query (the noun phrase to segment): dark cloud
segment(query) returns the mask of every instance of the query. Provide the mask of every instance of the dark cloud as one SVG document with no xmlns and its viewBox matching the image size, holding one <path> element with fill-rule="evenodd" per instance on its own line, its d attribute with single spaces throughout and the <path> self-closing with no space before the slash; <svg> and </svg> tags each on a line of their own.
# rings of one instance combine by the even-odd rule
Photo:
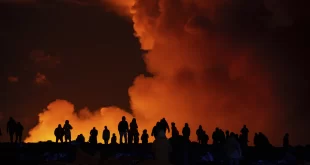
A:
<svg viewBox="0 0 310 165">
<path fill-rule="evenodd" d="M 18 82 L 19 80 L 20 79 L 16 76 L 9 76 L 8 79 L 9 82 L 14 83 Z"/>
<path fill-rule="evenodd" d="M 35 81 L 34 82 L 38 85 L 44 85 L 49 84 L 49 81 L 47 79 L 46 75 L 45 75 L 41 73 L 37 73 L 35 77 Z"/>
<path fill-rule="evenodd" d="M 33 50 L 30 54 L 30 59 L 37 65 L 44 68 L 55 68 L 59 63 L 60 65 L 60 58 L 55 56 L 50 56 L 52 55 L 47 54 L 42 50 Z"/>
</svg>

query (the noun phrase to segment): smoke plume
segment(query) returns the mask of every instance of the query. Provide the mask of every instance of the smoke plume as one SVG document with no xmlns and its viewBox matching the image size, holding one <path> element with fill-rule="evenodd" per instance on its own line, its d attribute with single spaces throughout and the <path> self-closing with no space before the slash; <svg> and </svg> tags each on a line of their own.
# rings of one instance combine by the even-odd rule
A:
<svg viewBox="0 0 310 165">
<path fill-rule="evenodd" d="M 95 127 L 99 130 L 99 137 L 100 137 L 100 133 L 106 124 L 112 132 L 110 133 L 116 133 L 118 121 L 122 116 L 126 116 L 128 120 L 131 120 L 131 115 L 118 108 L 114 107 L 106 107 L 94 112 L 92 112 L 87 108 L 82 109 L 78 111 L 74 111 L 74 105 L 66 100 L 56 100 L 48 105 L 47 109 L 44 109 L 42 113 L 39 114 L 39 124 L 30 131 L 29 136 L 25 141 L 27 142 L 31 142 L 46 141 L 50 140 L 55 141 L 55 137 L 53 133 L 58 124 L 64 124 L 64 120 L 69 120 L 71 125 L 73 126 L 72 139 L 75 139 L 79 134 L 83 134 L 88 141 L 88 136 L 92 128 Z M 102 141 L 102 139 L 98 138 L 99 141 Z"/>
<path fill-rule="evenodd" d="M 265 132 L 273 144 L 279 144 L 281 137 L 284 132 L 283 125 L 286 113 L 280 113 L 279 98 L 275 95 L 274 82 L 271 73 L 265 65 L 265 60 L 261 48 L 267 30 L 276 26 L 289 26 L 291 20 L 274 23 L 273 19 L 278 19 L 282 14 L 277 14 L 273 17 L 263 1 L 248 2 L 240 0 L 236 1 L 228 0 L 115 0 L 107 0 L 103 2 L 108 5 L 109 9 L 132 18 L 135 34 L 140 40 L 141 48 L 149 51 L 144 56 L 147 69 L 153 76 L 149 77 L 142 75 L 138 76 L 129 90 L 131 107 L 133 111 L 131 115 L 117 108 L 104 108 L 97 112 L 91 113 L 87 110 L 83 110 L 78 113 L 73 112 L 73 105 L 64 101 L 57 101 L 49 105 L 48 109 L 39 115 L 41 123 L 30 132 L 30 136 L 26 141 L 46 140 L 53 138 L 52 134 L 43 137 L 39 136 L 43 128 L 52 131 L 59 123 L 63 123 L 66 119 L 70 120 L 74 128 L 73 135 L 74 138 L 79 132 L 89 134 L 89 130 L 94 126 L 99 126 L 100 131 L 106 124 L 113 133 L 117 132 L 116 126 L 122 115 L 127 116 L 129 121 L 132 116 L 137 118 L 140 132 L 146 127 L 150 133 L 152 127 L 160 119 L 164 117 L 170 122 L 175 122 L 180 132 L 186 122 L 192 129 L 191 139 L 196 141 L 195 130 L 201 124 L 210 136 L 216 126 L 239 133 L 241 127 L 245 124 L 250 128 L 250 138 L 256 131 Z M 58 111 L 63 114 L 58 117 Z"/>
</svg>

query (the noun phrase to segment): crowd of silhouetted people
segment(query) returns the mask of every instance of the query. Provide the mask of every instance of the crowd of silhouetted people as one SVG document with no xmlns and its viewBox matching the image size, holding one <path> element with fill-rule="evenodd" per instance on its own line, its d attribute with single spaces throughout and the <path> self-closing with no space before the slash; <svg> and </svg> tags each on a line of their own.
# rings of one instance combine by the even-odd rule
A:
<svg viewBox="0 0 310 165">
<path fill-rule="evenodd" d="M 249 140 L 249 131 L 246 125 L 240 130 L 240 134 L 237 134 L 228 130 L 224 131 L 220 128 L 215 128 L 211 136 L 208 135 L 200 124 L 195 133 L 197 140 L 200 145 L 212 144 L 216 148 L 225 148 L 226 156 L 228 156 L 232 164 L 239 164 L 239 160 L 242 156 L 242 152 L 247 149 Z M 153 143 L 159 152 L 157 152 L 165 158 L 170 147 L 176 148 L 176 155 L 184 154 L 180 152 L 187 152 L 189 146 L 191 133 L 191 129 L 188 123 L 185 123 L 181 133 L 172 121 L 170 126 L 164 117 L 154 125 L 150 135 L 155 139 Z M 135 118 L 128 124 L 124 115 L 118 125 L 119 143 L 117 143 L 117 138 L 114 132 L 111 137 L 111 134 L 108 126 L 104 126 L 104 130 L 102 132 L 102 138 L 105 144 L 116 144 L 137 144 L 141 141 L 143 145 L 149 143 L 149 134 L 145 128 L 140 136 L 138 129 L 138 125 Z M 54 135 L 57 143 L 72 142 L 71 132 L 73 128 L 68 119 L 63 124 L 59 124 L 54 131 Z M 24 129 L 21 123 L 16 121 L 10 116 L 7 126 L 7 132 L 10 138 L 10 142 L 13 143 L 22 142 L 23 129 Z M 265 151 L 272 146 L 267 137 L 263 133 L 259 132 L 260 133 L 255 133 L 253 141 L 255 146 L 260 150 Z M 91 144 L 97 144 L 98 140 L 98 130 L 94 126 L 90 131 L 88 140 L 86 140 L 83 134 L 79 134 L 75 140 L 78 143 L 83 143 L 88 142 Z M 285 134 L 283 140 L 283 148 L 289 148 L 289 134 Z M 165 137 L 167 132 L 172 134 L 170 138 Z M 1 129 L 0 131 L 0 135 L 2 135 Z M 186 161 L 185 157 L 182 161 Z M 13 140 L 15 135 L 15 141 Z M 212 140 L 212 142 L 208 141 Z"/>
<path fill-rule="evenodd" d="M 138 144 L 140 140 L 144 144 L 149 143 L 149 135 L 146 129 L 144 129 L 141 136 L 140 135 L 138 129 L 137 119 L 133 118 L 129 125 L 124 115 L 118 125 L 119 139 L 119 144 Z M 156 123 L 152 130 L 151 135 L 156 139 L 159 133 L 162 131 L 166 134 L 166 132 L 171 133 L 171 139 L 177 139 L 179 136 L 188 141 L 191 135 L 191 130 L 188 123 L 185 123 L 181 133 L 178 130 L 175 123 L 171 121 L 171 127 L 168 123 L 165 118 L 163 118 Z M 225 132 L 219 128 L 215 128 L 215 129 L 211 136 L 213 145 L 222 144 L 226 142 L 229 137 L 233 137 L 239 144 L 243 148 L 248 146 L 248 138 L 249 131 L 245 124 L 238 134 L 234 133 L 227 130 Z M 71 131 L 73 128 L 68 120 L 66 120 L 62 127 L 61 123 L 55 128 L 54 132 L 56 143 L 61 142 L 72 142 Z M 7 132 L 10 138 L 10 142 L 13 143 L 14 141 L 14 134 L 15 136 L 15 142 L 22 142 L 23 128 L 22 124 L 20 122 L 16 122 L 11 116 L 7 124 Z M 261 132 L 254 134 L 254 145 L 258 147 L 266 148 L 271 146 L 271 145 L 267 137 Z M 117 139 L 115 133 L 112 134 L 112 138 L 110 131 L 107 126 L 104 126 L 104 129 L 102 133 L 102 137 L 104 144 L 108 144 L 111 139 L 111 144 L 118 144 Z M 199 144 L 208 144 L 210 139 L 208 135 L 200 124 L 196 132 L 197 140 Z M 92 144 L 97 144 L 98 130 L 94 126 L 90 131 L 88 142 Z M 289 135 L 290 134 L 286 133 L 283 138 L 283 147 L 289 147 Z M 83 134 L 79 134 L 76 139 L 76 141 L 81 143 L 86 142 L 85 138 Z M 2 135 L 1 128 L 0 130 L 0 136 Z"/>
</svg>

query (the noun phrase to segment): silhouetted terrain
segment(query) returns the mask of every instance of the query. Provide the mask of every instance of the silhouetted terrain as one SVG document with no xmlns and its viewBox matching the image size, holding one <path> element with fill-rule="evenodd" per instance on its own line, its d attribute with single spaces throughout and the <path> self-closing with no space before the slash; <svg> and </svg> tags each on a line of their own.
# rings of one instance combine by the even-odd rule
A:
<svg viewBox="0 0 310 165">
<path fill-rule="evenodd" d="M 43 142 L 41 143 L 11 144 L 9 143 L 0 143 L 1 153 L 0 159 L 4 162 L 10 162 L 14 163 L 14 161 L 30 162 L 33 164 L 38 164 L 46 162 L 49 156 L 57 154 L 62 154 L 62 158 L 57 158 L 61 161 L 66 162 L 74 162 L 76 159 L 76 154 L 78 146 L 80 146 L 81 150 L 89 154 L 89 155 L 93 155 L 99 150 L 101 160 L 104 160 L 117 157 L 117 155 L 124 154 L 133 159 L 142 161 L 148 159 L 152 159 L 152 143 L 147 144 L 145 145 L 141 144 L 135 145 L 134 144 L 130 145 L 110 145 L 112 144 L 107 145 L 101 144 L 93 145 L 89 143 L 84 143 L 80 145 L 76 144 L 62 143 L 57 144 L 52 142 Z M 261 152 L 253 147 L 248 147 L 248 151 L 244 154 L 245 158 L 241 164 L 253 164 L 249 162 L 256 162 L 259 160 L 268 160 L 274 162 L 281 160 L 285 157 L 285 152 L 283 148 L 275 148 L 275 147 L 270 150 L 266 150 Z M 188 150 L 189 154 L 189 159 L 192 164 L 202 164 L 199 163 L 208 152 L 212 154 L 215 160 L 215 161 L 225 159 L 223 155 L 222 150 L 218 148 L 211 145 L 201 145 L 197 143 L 191 143 Z M 292 148 L 292 152 L 294 156 L 298 159 L 310 159 L 309 155 L 310 151 L 310 147 L 309 146 L 305 147 L 298 147 Z"/>
</svg>

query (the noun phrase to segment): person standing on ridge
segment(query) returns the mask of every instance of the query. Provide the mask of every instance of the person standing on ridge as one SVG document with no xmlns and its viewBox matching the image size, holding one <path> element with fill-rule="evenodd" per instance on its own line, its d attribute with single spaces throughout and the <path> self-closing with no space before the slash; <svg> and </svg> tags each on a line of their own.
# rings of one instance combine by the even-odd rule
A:
<svg viewBox="0 0 310 165">
<path fill-rule="evenodd" d="M 65 137 L 65 142 L 69 141 L 70 143 L 71 141 L 71 129 L 72 129 L 74 128 L 70 125 L 69 120 L 66 120 L 63 128 L 64 129 Z"/>
<path fill-rule="evenodd" d="M 247 144 L 248 142 L 248 135 L 249 131 L 246 125 L 244 125 L 242 129 L 240 131 L 243 138 L 242 140 L 244 141 L 242 142 Z"/>
<path fill-rule="evenodd" d="M 196 131 L 196 133 L 199 145 L 200 144 L 202 144 L 202 139 L 204 135 L 203 131 L 204 131 L 201 125 L 199 125 L 199 127 Z"/>
<path fill-rule="evenodd" d="M 106 127 L 108 126 L 104 126 L 104 131 L 103 129 L 102 137 L 104 141 L 104 144 L 108 144 L 108 142 L 110 138 L 110 132 L 108 128 Z"/>
<path fill-rule="evenodd" d="M 59 124 L 57 128 L 54 130 L 54 134 L 56 138 L 56 142 L 57 144 L 59 140 L 62 144 L 63 142 L 64 131 L 63 128 L 61 126 L 61 124 Z"/>
<path fill-rule="evenodd" d="M 159 131 L 160 123 L 161 122 L 157 122 L 155 126 L 154 126 L 152 130 L 151 135 L 152 136 L 156 139 Z"/>
<path fill-rule="evenodd" d="M 288 149 L 289 145 L 289 135 L 290 134 L 286 133 L 283 138 L 283 147 L 286 149 Z"/>
<path fill-rule="evenodd" d="M 115 133 L 112 134 L 111 143 L 109 144 L 117 144 L 117 138 L 115 134 Z"/>
<path fill-rule="evenodd" d="M 10 142 L 13 143 L 13 139 L 14 135 L 16 132 L 16 124 L 15 120 L 11 117 L 10 117 L 8 122 L 7 125 L 7 133 L 9 133 L 10 138 Z"/>
<path fill-rule="evenodd" d="M 15 143 L 19 142 L 20 144 L 22 140 L 22 135 L 24 128 L 20 122 L 18 122 L 16 126 L 16 131 L 15 135 L 16 133 L 16 138 Z"/>
<path fill-rule="evenodd" d="M 132 139 L 133 140 L 135 144 L 139 141 L 139 139 L 138 126 L 135 118 L 133 118 L 130 124 L 130 129 L 129 131 L 131 135 L 130 142 L 131 143 L 132 143 Z M 128 138 L 129 140 L 129 137 Z"/>
<path fill-rule="evenodd" d="M 148 144 L 148 140 L 149 136 L 146 129 L 145 130 L 144 128 L 143 133 L 141 137 L 142 144 Z"/>
<path fill-rule="evenodd" d="M 189 140 L 190 134 L 190 129 L 188 123 L 185 123 L 185 125 L 183 129 L 182 130 L 183 137 L 187 140 Z"/>
<path fill-rule="evenodd" d="M 170 133 L 170 130 L 169 125 L 165 118 L 162 118 L 160 121 L 160 126 L 159 131 L 162 130 L 163 130 L 165 134 L 166 134 L 166 133 L 168 129 L 168 133 Z"/>
<path fill-rule="evenodd" d="M 120 144 L 121 144 L 123 143 L 122 139 L 123 141 L 123 137 L 125 141 L 125 144 L 127 144 L 127 134 L 129 129 L 128 126 L 128 121 L 127 123 L 126 118 L 124 115 L 122 118 L 122 122 L 121 120 L 118 125 L 118 129 L 120 136 Z"/>
<path fill-rule="evenodd" d="M 171 123 L 172 139 L 173 138 L 174 139 L 178 137 L 179 137 L 179 131 L 178 131 L 176 126 L 174 122 Z"/>
<path fill-rule="evenodd" d="M 90 132 L 90 136 L 89 141 L 91 144 L 97 144 L 97 140 L 98 132 L 94 126 L 93 128 Z"/>
</svg>

